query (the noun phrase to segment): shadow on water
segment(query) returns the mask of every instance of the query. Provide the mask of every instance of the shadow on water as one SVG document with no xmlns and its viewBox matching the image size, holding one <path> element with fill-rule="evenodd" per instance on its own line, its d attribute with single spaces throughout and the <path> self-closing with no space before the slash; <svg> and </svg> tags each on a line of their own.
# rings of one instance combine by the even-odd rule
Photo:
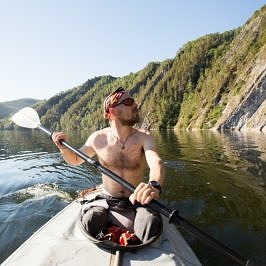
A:
<svg viewBox="0 0 266 266">
<path fill-rule="evenodd" d="M 164 162 L 166 170 L 166 176 L 163 188 L 162 201 L 168 206 L 179 210 L 180 215 L 241 254 L 251 258 L 255 265 L 266 265 L 266 161 L 266 139 L 264 134 L 231 132 L 224 134 L 208 131 L 184 132 L 162 131 L 164 132 L 153 131 L 160 154 Z M 0 252 L 0 263 L 42 225 L 76 197 L 78 191 L 88 187 L 92 187 L 100 182 L 100 173 L 88 166 L 72 167 L 64 163 L 57 149 L 45 135 L 38 131 L 24 130 L 26 131 L 0 131 Z M 189 234 L 183 232 L 198 257 L 203 265 L 235 265 L 230 261 Z M 69 135 L 69 142 L 79 148 L 86 140 L 87 135 L 77 133 Z"/>
</svg>

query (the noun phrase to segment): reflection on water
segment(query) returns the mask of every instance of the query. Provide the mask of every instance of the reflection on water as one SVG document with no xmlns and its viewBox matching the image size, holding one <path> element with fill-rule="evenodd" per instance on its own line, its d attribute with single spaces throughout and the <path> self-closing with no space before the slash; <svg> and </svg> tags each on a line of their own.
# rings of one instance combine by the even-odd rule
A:
<svg viewBox="0 0 266 266">
<path fill-rule="evenodd" d="M 225 134 L 210 131 L 178 132 L 166 131 L 162 132 L 154 131 L 153 133 L 166 169 L 165 183 L 163 188 L 162 201 L 171 208 L 177 208 L 182 216 L 240 253 L 253 259 L 256 265 L 266 265 L 266 165 L 266 140 L 265 135 L 256 133 L 246 133 L 232 132 Z M 76 197 L 78 191 L 84 188 L 93 186 L 100 182 L 99 173 L 89 166 L 72 167 L 64 163 L 56 148 L 43 132 L 26 130 L 24 131 L 0 131 L 0 237 L 0 262 L 6 257 L 38 228 Z M 231 261 L 225 258 L 197 240 L 191 235 L 184 234 L 204 265 L 233 265 Z M 76 133 L 70 135 L 69 142 L 78 147 L 84 143 L 86 136 Z"/>
<path fill-rule="evenodd" d="M 182 216 L 188 219 L 201 228 L 244 255 L 253 258 L 258 265 L 266 265 L 266 168 L 266 138 L 264 134 L 231 132 L 225 134 L 209 131 L 194 131 L 189 133 L 182 131 L 172 132 L 153 132 L 159 147 L 160 153 L 165 162 L 166 174 L 163 197 L 166 204 L 173 208 L 177 208 Z M 197 241 L 193 241 L 193 246 L 204 265 L 232 265 L 230 261 L 220 257 L 216 252 L 210 252 L 209 247 L 202 245 Z"/>
</svg>

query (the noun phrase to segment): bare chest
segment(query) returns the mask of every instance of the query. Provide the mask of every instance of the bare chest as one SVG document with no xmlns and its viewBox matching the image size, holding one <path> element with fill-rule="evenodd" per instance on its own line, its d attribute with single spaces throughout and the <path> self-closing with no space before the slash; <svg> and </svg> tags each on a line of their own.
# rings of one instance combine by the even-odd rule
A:
<svg viewBox="0 0 266 266">
<path fill-rule="evenodd" d="M 144 157 L 144 152 L 142 146 L 138 143 L 133 140 L 132 140 L 125 144 L 122 148 L 120 143 L 113 143 L 98 152 L 98 158 L 102 164 L 109 168 L 109 169 L 124 170 L 129 170 L 133 171 L 142 168 L 145 160 Z"/>
</svg>

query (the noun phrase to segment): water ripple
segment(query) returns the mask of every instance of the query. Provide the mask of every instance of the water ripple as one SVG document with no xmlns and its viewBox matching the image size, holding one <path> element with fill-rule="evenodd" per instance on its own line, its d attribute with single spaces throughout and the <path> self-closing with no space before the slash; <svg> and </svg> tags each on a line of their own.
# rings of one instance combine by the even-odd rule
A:
<svg viewBox="0 0 266 266">
<path fill-rule="evenodd" d="M 58 185 L 56 184 L 51 184 L 45 183 L 47 184 L 37 184 L 17 191 L 12 193 L 6 194 L 0 197 L 0 204 L 11 202 L 18 204 L 28 200 L 40 200 L 49 197 L 56 197 L 63 200 L 67 202 L 71 202 L 73 199 L 70 194 L 60 189 Z"/>
</svg>

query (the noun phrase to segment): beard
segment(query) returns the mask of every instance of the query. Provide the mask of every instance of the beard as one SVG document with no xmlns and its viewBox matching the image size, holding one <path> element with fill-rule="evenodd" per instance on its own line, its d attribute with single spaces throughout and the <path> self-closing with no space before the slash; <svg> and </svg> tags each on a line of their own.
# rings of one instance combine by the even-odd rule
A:
<svg viewBox="0 0 266 266">
<path fill-rule="evenodd" d="M 140 121 L 139 112 L 138 114 L 138 110 L 136 107 L 136 110 L 133 110 L 132 117 L 128 119 L 120 118 L 119 119 L 122 125 L 125 126 L 133 126 Z"/>
</svg>

